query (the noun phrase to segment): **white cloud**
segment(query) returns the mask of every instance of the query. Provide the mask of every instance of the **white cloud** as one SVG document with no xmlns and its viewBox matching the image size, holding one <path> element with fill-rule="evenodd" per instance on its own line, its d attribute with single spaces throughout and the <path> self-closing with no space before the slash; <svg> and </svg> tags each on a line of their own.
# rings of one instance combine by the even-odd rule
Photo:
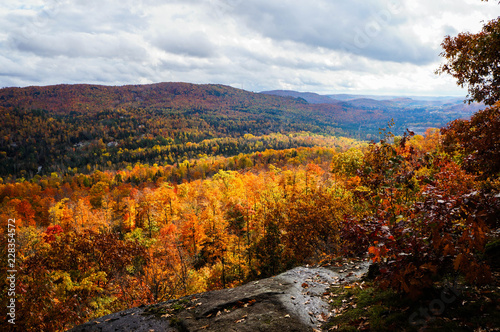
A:
<svg viewBox="0 0 500 332">
<path fill-rule="evenodd" d="M 0 86 L 16 86 L 68 83 L 128 84 L 167 81 L 183 81 L 197 83 L 221 83 L 256 91 L 286 88 L 324 93 L 349 92 L 355 93 L 448 94 L 466 93 L 458 88 L 450 77 L 433 75 L 439 64 L 440 44 L 444 36 L 466 30 L 475 31 L 480 29 L 482 21 L 498 16 L 500 6 L 494 2 L 485 3 L 478 0 L 424 0 L 420 1 L 384 0 L 365 1 L 293 0 L 171 0 L 167 2 L 156 0 L 4 0 L 0 6 Z"/>
</svg>

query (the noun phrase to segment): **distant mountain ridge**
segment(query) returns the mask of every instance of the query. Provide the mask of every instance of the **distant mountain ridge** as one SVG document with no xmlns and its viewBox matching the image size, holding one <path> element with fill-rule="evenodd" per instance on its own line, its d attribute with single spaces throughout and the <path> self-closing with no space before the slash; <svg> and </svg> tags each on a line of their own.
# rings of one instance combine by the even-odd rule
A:
<svg viewBox="0 0 500 332">
<path fill-rule="evenodd" d="M 465 105 L 460 98 L 446 97 L 431 97 L 427 100 L 399 97 L 387 99 L 383 96 L 341 95 L 320 95 L 316 93 L 279 90 L 255 93 L 219 84 L 196 84 L 177 82 L 165 82 L 144 85 L 107 86 L 83 84 L 0 89 L 0 113 L 2 108 L 9 110 L 41 110 L 63 116 L 71 113 L 83 115 L 122 109 L 140 109 L 157 110 L 174 109 L 185 114 L 198 114 L 209 112 L 216 117 L 224 113 L 235 119 L 257 120 L 257 118 L 281 123 L 281 127 L 287 123 L 296 123 L 316 126 L 319 131 L 325 130 L 320 128 L 341 128 L 346 131 L 360 130 L 360 125 L 367 131 L 376 132 L 393 117 L 399 127 L 414 126 L 440 127 L 457 118 L 466 118 L 485 106 L 480 104 Z"/>
<path fill-rule="evenodd" d="M 329 97 L 325 95 L 320 95 L 316 93 L 310 92 L 301 92 L 289 90 L 273 90 L 271 91 L 265 91 L 261 92 L 262 94 L 273 95 L 284 97 L 301 98 L 312 104 L 339 104 L 339 101 Z"/>
<path fill-rule="evenodd" d="M 447 96 L 439 97 L 413 96 L 395 96 L 373 95 L 339 94 L 335 94 L 321 95 L 316 93 L 306 92 L 301 92 L 290 90 L 273 90 L 260 92 L 264 94 L 288 97 L 301 98 L 312 104 L 324 104 L 349 105 L 355 107 L 372 108 L 379 108 L 383 107 L 388 108 L 426 107 L 454 107 L 463 106 L 464 110 L 475 112 L 480 109 L 484 108 L 484 104 L 480 104 L 474 103 L 470 105 L 464 105 L 464 98 Z"/>
</svg>

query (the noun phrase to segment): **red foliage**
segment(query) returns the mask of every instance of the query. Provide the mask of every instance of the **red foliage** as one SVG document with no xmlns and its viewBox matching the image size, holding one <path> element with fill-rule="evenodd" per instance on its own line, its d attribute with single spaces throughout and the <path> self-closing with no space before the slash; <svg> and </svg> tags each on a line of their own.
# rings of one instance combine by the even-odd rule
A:
<svg viewBox="0 0 500 332">
<path fill-rule="evenodd" d="M 441 130 L 443 137 L 443 146 L 448 153 L 459 153 L 463 159 L 463 167 L 468 171 L 472 173 L 477 174 L 484 178 L 498 175 L 500 171 L 500 102 L 494 106 L 478 112 L 472 116 L 471 120 L 457 120 L 452 122 L 446 127 Z"/>
<path fill-rule="evenodd" d="M 449 159 L 436 155 L 431 158 L 421 159 L 415 150 L 382 146 L 372 148 L 367 154 L 365 170 L 376 173 L 364 182 L 375 190 L 376 195 L 364 197 L 370 205 L 374 212 L 358 221 L 357 231 L 365 231 L 361 239 L 368 237 L 372 244 L 368 249 L 374 261 L 381 264 L 385 272 L 378 278 L 382 286 L 389 286 L 417 298 L 425 288 L 432 287 L 433 277 L 452 271 L 462 272 L 470 283 L 480 284 L 490 281 L 491 277 L 488 265 L 482 261 L 481 254 L 484 250 L 487 238 L 488 225 L 492 226 L 492 219 L 498 219 L 500 204 L 498 197 L 479 188 L 475 178 Z M 413 176 L 422 167 L 433 170 L 429 176 L 418 179 Z M 407 198 L 410 191 L 413 199 Z"/>
<path fill-rule="evenodd" d="M 48 226 L 46 230 L 43 234 L 43 238 L 45 242 L 50 243 L 56 240 L 55 236 L 61 233 L 63 233 L 63 230 L 61 226 L 59 225 L 50 225 L 52 226 Z"/>
</svg>

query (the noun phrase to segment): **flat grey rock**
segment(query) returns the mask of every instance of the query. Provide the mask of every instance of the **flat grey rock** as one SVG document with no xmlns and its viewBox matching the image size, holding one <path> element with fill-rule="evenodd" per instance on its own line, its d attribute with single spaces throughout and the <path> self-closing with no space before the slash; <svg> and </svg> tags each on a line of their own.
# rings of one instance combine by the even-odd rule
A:
<svg viewBox="0 0 500 332">
<path fill-rule="evenodd" d="M 197 294 L 158 304 L 134 308 L 95 319 L 70 330 L 72 332 L 81 332 L 100 331 L 104 332 L 127 331 L 149 332 L 156 331 L 239 331 L 243 332 L 268 331 L 295 331 L 300 332 L 318 330 L 330 315 L 329 304 L 323 299 L 323 294 L 331 285 L 354 281 L 361 278 L 368 270 L 369 262 L 364 261 L 334 268 L 316 267 L 298 267 L 273 277 L 252 282 L 238 287 Z"/>
</svg>

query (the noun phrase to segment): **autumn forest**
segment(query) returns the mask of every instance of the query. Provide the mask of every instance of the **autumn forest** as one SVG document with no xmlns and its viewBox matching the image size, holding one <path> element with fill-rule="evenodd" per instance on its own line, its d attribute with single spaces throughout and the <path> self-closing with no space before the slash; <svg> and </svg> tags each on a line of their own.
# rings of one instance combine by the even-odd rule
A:
<svg viewBox="0 0 500 332">
<path fill-rule="evenodd" d="M 459 47 L 481 47 L 467 40 L 482 37 L 465 35 L 443 42 L 448 65 L 439 70 L 460 78 L 478 90 L 470 89 L 470 100 L 487 103 L 481 110 L 465 118 L 440 115 L 432 119 L 419 113 L 387 111 L 382 108 L 354 107 L 338 104 L 314 104 L 299 98 L 254 93 L 226 86 L 171 83 L 115 87 L 91 85 L 66 85 L 0 89 L 0 247 L 6 252 L 13 237 L 8 220 L 15 220 L 16 307 L 17 327 L 25 331 L 62 331 L 94 318 L 135 306 L 160 302 L 190 294 L 231 287 L 276 274 L 299 265 L 328 263 L 340 257 L 370 257 L 379 267 L 376 283 L 409 298 L 419 298 L 440 278 L 454 274 L 470 285 L 488 285 L 498 279 L 500 192 L 500 109 L 498 87 L 480 89 L 478 81 L 467 81 L 467 70 L 455 64 L 461 53 L 452 53 Z M 2 253 L 2 307 L 7 307 L 9 287 L 4 267 L 9 266 L 9 257 Z M 421 134 L 407 129 L 409 115 L 414 123 L 427 128 Z M 495 27 L 498 48 L 498 20 L 484 30 L 483 37 Z M 477 66 L 494 63 L 489 58 L 473 65 Z"/>
</svg>

